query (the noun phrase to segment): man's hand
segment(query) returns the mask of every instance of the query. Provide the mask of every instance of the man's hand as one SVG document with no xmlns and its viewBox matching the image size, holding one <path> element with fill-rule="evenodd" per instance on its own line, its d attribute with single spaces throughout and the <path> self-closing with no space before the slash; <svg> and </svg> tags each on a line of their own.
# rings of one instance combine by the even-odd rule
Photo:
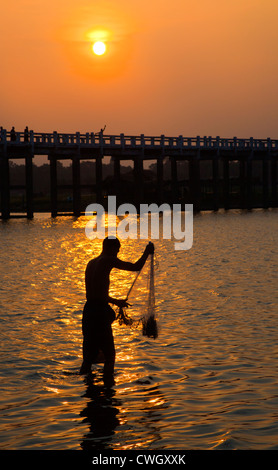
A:
<svg viewBox="0 0 278 470">
<path fill-rule="evenodd" d="M 114 299 L 114 304 L 118 306 L 118 307 L 125 308 L 130 306 L 130 304 L 126 301 L 128 300 L 122 299 Z"/>
<path fill-rule="evenodd" d="M 154 252 L 154 244 L 151 242 L 149 242 L 147 246 L 147 249 L 149 254 L 153 254 Z"/>
</svg>

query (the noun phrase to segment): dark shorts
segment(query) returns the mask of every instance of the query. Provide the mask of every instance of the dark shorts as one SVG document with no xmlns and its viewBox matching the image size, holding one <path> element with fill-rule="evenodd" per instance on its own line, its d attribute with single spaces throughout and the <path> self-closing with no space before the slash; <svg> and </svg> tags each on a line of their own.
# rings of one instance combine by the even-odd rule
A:
<svg viewBox="0 0 278 470">
<path fill-rule="evenodd" d="M 84 307 L 82 320 L 83 344 L 83 361 L 90 363 L 109 361 L 114 361 L 115 357 L 115 350 L 112 329 L 111 325 L 115 319 L 115 312 L 109 305 L 107 302 L 99 301 L 87 301 Z M 101 352 L 103 356 L 103 360 L 99 360 Z"/>
</svg>

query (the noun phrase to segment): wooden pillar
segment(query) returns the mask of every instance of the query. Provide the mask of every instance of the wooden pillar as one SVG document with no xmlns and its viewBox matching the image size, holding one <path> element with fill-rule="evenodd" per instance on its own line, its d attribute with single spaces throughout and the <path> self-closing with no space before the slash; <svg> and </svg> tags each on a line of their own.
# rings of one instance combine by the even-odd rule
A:
<svg viewBox="0 0 278 470">
<path fill-rule="evenodd" d="M 144 190 L 143 183 L 144 185 L 143 178 L 143 160 L 141 156 L 137 156 L 139 157 L 134 158 L 134 171 L 135 191 L 135 203 L 139 211 L 139 207 L 140 203 L 143 203 L 144 197 Z"/>
<path fill-rule="evenodd" d="M 10 217 L 10 179 L 9 164 L 9 160 L 7 155 L 6 148 L 1 157 L 0 158 L 0 178 L 1 190 L 1 210 L 2 218 L 5 219 L 9 219 Z"/>
<path fill-rule="evenodd" d="M 263 154 L 262 157 L 262 161 L 263 169 L 262 174 L 263 172 L 263 208 L 265 208 L 265 209 L 269 207 L 269 191 L 268 164 L 268 156 L 267 154 Z"/>
<path fill-rule="evenodd" d="M 229 209 L 230 205 L 230 199 L 229 195 L 230 193 L 229 189 L 230 185 L 229 176 L 230 172 L 229 171 L 229 158 L 227 155 L 223 160 L 223 191 L 224 205 L 224 209 L 227 210 Z"/>
<path fill-rule="evenodd" d="M 213 210 L 216 211 L 219 209 L 219 154 L 217 153 L 218 154 L 214 155 L 212 162 L 213 166 Z"/>
<path fill-rule="evenodd" d="M 80 160 L 79 156 L 75 156 L 72 160 L 72 170 L 73 192 L 73 212 L 75 217 L 79 217 L 81 212 L 81 197 L 80 176 Z"/>
<path fill-rule="evenodd" d="M 240 161 L 240 208 L 243 209 L 246 207 L 246 193 L 245 174 L 245 161 L 244 156 L 241 156 Z"/>
<path fill-rule="evenodd" d="M 120 198 L 118 202 L 122 202 L 120 201 L 121 197 L 121 188 L 120 184 L 121 174 L 121 166 L 120 159 L 119 157 L 115 157 L 113 158 L 114 162 L 114 180 L 115 190 L 115 194 L 117 198 Z"/>
<path fill-rule="evenodd" d="M 246 179 L 246 193 L 247 191 L 246 200 L 246 206 L 248 210 L 251 210 L 253 205 L 252 198 L 252 166 L 253 154 L 253 150 L 248 156 L 247 160 Z"/>
<path fill-rule="evenodd" d="M 190 160 L 189 165 L 189 186 L 190 190 L 191 200 L 193 204 L 193 208 L 194 212 L 199 212 L 201 209 L 201 191 L 200 168 L 200 163 L 199 152 Z"/>
<path fill-rule="evenodd" d="M 34 212 L 33 203 L 33 165 L 32 161 L 33 155 L 31 154 L 25 158 L 25 164 L 26 186 L 26 210 L 28 220 L 33 218 L 33 210 Z"/>
<path fill-rule="evenodd" d="M 102 204 L 103 200 L 102 199 L 102 156 L 98 156 L 96 159 L 96 202 L 100 204 Z"/>
<path fill-rule="evenodd" d="M 277 157 L 273 155 L 272 154 L 271 163 L 271 206 L 273 207 L 277 207 L 278 203 L 277 205 Z"/>
<path fill-rule="evenodd" d="M 163 191 L 163 155 L 162 155 L 158 158 L 157 159 L 157 203 L 160 204 L 162 203 L 164 198 Z"/>
<path fill-rule="evenodd" d="M 171 157 L 170 162 L 171 160 L 171 187 L 172 199 L 172 203 L 178 203 L 178 187 L 177 168 L 177 161 L 175 157 Z"/>
<path fill-rule="evenodd" d="M 50 182 L 51 202 L 51 216 L 56 218 L 58 210 L 57 187 L 57 160 L 55 156 L 50 156 Z"/>
</svg>

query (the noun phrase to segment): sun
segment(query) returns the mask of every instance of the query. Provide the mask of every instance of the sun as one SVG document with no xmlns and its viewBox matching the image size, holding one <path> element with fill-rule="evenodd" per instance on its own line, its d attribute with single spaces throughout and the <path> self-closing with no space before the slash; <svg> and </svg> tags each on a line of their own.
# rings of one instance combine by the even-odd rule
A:
<svg viewBox="0 0 278 470">
<path fill-rule="evenodd" d="M 97 55 L 103 55 L 106 51 L 106 47 L 105 43 L 101 41 L 98 41 L 94 43 L 92 47 L 93 52 Z"/>
</svg>

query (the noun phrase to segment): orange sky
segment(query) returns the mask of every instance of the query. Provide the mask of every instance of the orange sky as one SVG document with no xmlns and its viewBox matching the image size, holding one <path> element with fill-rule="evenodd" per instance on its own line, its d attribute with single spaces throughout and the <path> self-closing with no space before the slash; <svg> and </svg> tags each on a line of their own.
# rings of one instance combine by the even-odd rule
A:
<svg viewBox="0 0 278 470">
<path fill-rule="evenodd" d="M 106 133 L 116 133 L 156 135 L 162 134 L 191 136 L 200 135 L 278 138 L 278 0 L 119 0 L 115 1 L 97 0 L 13 0 L 1 1 L 0 43 L 1 71 L 0 75 L 1 95 L 0 108 L 1 114 L 0 125 L 8 129 L 14 124 L 19 131 L 27 125 L 37 131 L 98 131 L 106 124 Z M 101 57 L 94 56 L 91 51 L 92 39 L 100 33 L 107 41 L 107 53 Z"/>
</svg>

